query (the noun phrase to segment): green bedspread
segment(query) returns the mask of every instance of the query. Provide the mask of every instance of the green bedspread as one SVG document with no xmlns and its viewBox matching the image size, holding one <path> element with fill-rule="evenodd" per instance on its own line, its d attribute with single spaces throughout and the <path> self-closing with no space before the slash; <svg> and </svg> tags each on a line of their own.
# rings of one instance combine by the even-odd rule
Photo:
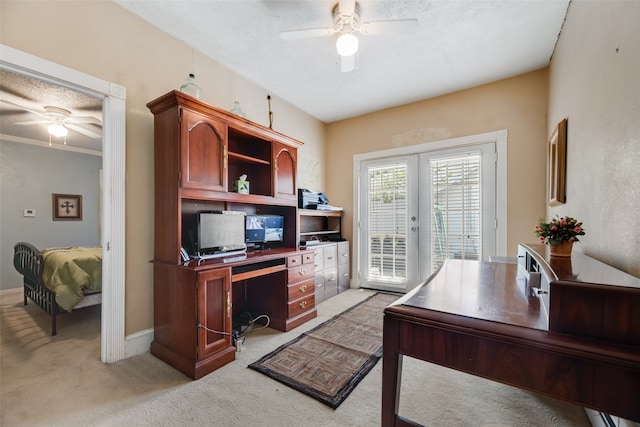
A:
<svg viewBox="0 0 640 427">
<path fill-rule="evenodd" d="M 102 247 L 71 247 L 69 248 L 62 248 L 46 249 L 42 251 L 44 262 L 43 280 L 47 287 L 55 292 L 57 305 L 70 312 L 84 297 L 84 291 L 100 291 L 102 287 Z"/>
</svg>

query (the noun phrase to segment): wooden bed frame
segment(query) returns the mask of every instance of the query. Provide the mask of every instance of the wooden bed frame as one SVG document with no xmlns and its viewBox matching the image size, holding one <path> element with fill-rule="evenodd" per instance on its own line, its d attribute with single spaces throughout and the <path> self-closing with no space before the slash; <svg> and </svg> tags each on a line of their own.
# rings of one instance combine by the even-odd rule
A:
<svg viewBox="0 0 640 427">
<path fill-rule="evenodd" d="M 51 335 L 54 336 L 57 334 L 56 323 L 56 316 L 63 311 L 56 302 L 56 294 L 46 286 L 43 280 L 44 260 L 42 253 L 34 245 L 24 242 L 18 242 L 14 247 L 14 266 L 19 273 L 23 275 L 24 299 L 24 305 L 27 305 L 28 297 L 50 315 L 52 320 Z M 86 295 L 84 299 L 74 307 L 74 309 L 101 303 L 101 292 L 95 292 Z"/>
</svg>

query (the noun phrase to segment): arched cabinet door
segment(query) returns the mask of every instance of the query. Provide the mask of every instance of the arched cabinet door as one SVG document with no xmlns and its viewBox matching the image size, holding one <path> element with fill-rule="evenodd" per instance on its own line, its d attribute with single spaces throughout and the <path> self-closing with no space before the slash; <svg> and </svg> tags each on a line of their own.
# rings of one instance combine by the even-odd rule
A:
<svg viewBox="0 0 640 427">
<path fill-rule="evenodd" d="M 274 162 L 274 197 L 279 198 L 284 198 L 289 199 L 297 197 L 296 188 L 297 150 L 283 144 L 277 142 L 273 144 Z"/>
<path fill-rule="evenodd" d="M 227 175 L 226 170 L 227 164 L 226 125 L 207 116 L 187 109 L 183 109 L 181 120 L 181 188 L 221 191 L 227 191 Z"/>
</svg>

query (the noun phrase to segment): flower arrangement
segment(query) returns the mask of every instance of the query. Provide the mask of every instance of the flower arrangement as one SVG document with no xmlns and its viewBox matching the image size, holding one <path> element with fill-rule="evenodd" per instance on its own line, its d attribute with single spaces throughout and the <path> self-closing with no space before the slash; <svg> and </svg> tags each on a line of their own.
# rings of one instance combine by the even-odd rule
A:
<svg viewBox="0 0 640 427">
<path fill-rule="evenodd" d="M 542 222 L 535 226 L 535 234 L 539 237 L 541 242 L 551 245 L 560 245 L 563 241 L 574 242 L 578 242 L 579 240 L 577 236 L 585 235 L 585 231 L 582 227 L 582 222 L 579 222 L 574 218 L 566 216 L 565 217 L 555 218 L 548 223 Z"/>
</svg>

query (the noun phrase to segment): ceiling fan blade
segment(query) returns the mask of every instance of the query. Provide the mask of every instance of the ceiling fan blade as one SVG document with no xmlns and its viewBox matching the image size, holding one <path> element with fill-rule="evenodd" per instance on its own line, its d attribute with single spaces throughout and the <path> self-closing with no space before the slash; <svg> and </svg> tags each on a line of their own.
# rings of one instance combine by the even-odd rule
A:
<svg viewBox="0 0 640 427">
<path fill-rule="evenodd" d="M 102 125 L 102 121 L 94 117 L 90 116 L 82 116 L 78 117 L 72 117 L 68 119 L 65 120 L 66 123 L 73 124 L 92 124 L 100 126 Z"/>
<path fill-rule="evenodd" d="M 345 15 L 349 15 L 349 16 L 354 14 L 356 5 L 356 1 L 354 0 L 340 0 L 338 4 L 339 4 L 339 10 L 341 14 Z"/>
<path fill-rule="evenodd" d="M 280 32 L 280 38 L 286 41 L 302 39 L 307 38 L 327 36 L 333 35 L 335 33 L 335 29 L 330 27 L 325 28 L 321 28 L 305 29 L 285 31 Z"/>
<path fill-rule="evenodd" d="M 99 139 L 102 137 L 101 135 L 91 131 L 87 130 L 75 125 L 71 124 L 66 124 L 65 126 L 69 129 L 73 130 L 79 133 L 94 139 Z"/>
<path fill-rule="evenodd" d="M 3 99 L 0 99 L 0 101 L 13 106 L 20 109 L 45 118 L 49 118 L 48 117 L 44 112 L 41 112 L 31 109 L 19 104 Z"/>
<path fill-rule="evenodd" d="M 34 120 L 32 121 L 17 122 L 14 124 L 19 125 L 31 125 L 46 124 L 50 124 L 53 122 L 50 120 Z"/>
<path fill-rule="evenodd" d="M 418 29 L 418 19 L 405 19 L 403 20 L 395 20 L 375 21 L 363 23 L 359 28 L 360 32 L 365 35 L 388 34 L 408 34 Z"/>
</svg>

